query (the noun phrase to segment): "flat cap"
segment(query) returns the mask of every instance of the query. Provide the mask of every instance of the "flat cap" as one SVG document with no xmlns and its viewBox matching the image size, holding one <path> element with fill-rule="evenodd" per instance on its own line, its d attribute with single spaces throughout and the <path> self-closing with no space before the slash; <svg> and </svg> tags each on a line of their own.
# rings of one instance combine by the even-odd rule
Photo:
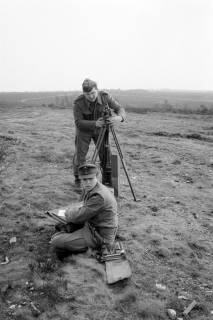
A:
<svg viewBox="0 0 213 320">
<path fill-rule="evenodd" d="M 78 170 L 79 174 L 79 177 L 82 178 L 86 177 L 88 178 L 92 177 L 91 178 L 96 176 L 98 171 L 97 167 L 95 166 L 97 165 L 91 164 L 86 164 L 79 166 Z"/>
<path fill-rule="evenodd" d="M 98 89 L 97 88 L 97 83 L 94 81 L 90 79 L 87 78 L 83 81 L 82 86 L 83 92 L 87 92 L 87 93 L 89 92 L 94 88 Z"/>
</svg>

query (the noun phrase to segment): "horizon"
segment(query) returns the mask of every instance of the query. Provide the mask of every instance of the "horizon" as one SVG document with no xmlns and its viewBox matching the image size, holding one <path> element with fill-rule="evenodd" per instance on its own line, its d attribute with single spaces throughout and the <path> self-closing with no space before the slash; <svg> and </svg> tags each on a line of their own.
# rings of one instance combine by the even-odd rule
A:
<svg viewBox="0 0 213 320">
<path fill-rule="evenodd" d="M 213 93 L 213 90 L 208 90 L 190 89 L 171 89 L 167 88 L 161 89 L 149 89 L 137 88 L 127 89 L 115 88 L 117 89 L 111 88 L 103 88 L 97 90 L 116 91 L 142 91 L 155 92 L 159 91 L 160 92 L 201 92 L 199 93 L 205 92 L 209 92 Z M 31 91 L 28 90 L 24 91 L 0 91 L 0 94 L 27 93 L 57 93 L 65 92 L 63 93 L 74 92 L 82 92 L 82 90 L 33 90 Z"/>
</svg>

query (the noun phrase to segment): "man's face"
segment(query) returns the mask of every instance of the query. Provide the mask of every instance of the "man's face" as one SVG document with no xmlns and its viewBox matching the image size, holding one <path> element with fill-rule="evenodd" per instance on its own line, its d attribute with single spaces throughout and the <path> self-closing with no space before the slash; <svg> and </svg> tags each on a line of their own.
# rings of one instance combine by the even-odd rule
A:
<svg viewBox="0 0 213 320">
<path fill-rule="evenodd" d="M 95 101 L 98 95 L 98 89 L 94 88 L 89 92 L 87 93 L 88 92 L 83 92 L 84 95 L 88 101 L 93 102 Z"/>
<path fill-rule="evenodd" d="M 84 190 L 85 188 L 86 193 L 87 192 L 94 188 L 97 182 L 97 178 L 96 176 L 91 178 L 89 178 L 85 176 L 86 177 L 82 177 L 81 179 L 81 183 Z"/>
</svg>

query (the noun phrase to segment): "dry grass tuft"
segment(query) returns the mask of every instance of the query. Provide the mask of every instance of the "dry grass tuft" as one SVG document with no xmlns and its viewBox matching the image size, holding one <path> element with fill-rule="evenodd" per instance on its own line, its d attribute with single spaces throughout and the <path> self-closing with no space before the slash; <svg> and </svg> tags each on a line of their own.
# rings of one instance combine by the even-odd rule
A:
<svg viewBox="0 0 213 320">
<path fill-rule="evenodd" d="M 33 155 L 32 154 L 32 158 L 33 158 L 39 162 L 58 164 L 65 164 L 70 163 L 70 158 L 72 158 L 72 154 L 71 156 L 70 152 L 57 152 L 53 150 L 41 150 L 43 151 L 39 151 Z"/>
<path fill-rule="evenodd" d="M 132 309 L 130 308 L 134 308 L 134 306 L 137 300 L 137 295 L 136 291 L 130 290 L 129 290 L 124 293 L 116 298 L 114 308 L 116 311 L 123 312 L 128 312 Z"/>
<path fill-rule="evenodd" d="M 7 155 L 8 147 L 6 144 L 1 144 L 0 147 L 0 162 L 4 161 Z"/>
<path fill-rule="evenodd" d="M 76 262 L 79 266 L 87 269 L 88 271 L 89 269 L 93 271 L 97 277 L 105 278 L 105 273 L 104 266 L 96 261 L 96 259 L 92 258 L 88 258 L 84 256 L 83 257 L 77 256 L 76 258 Z"/>
<path fill-rule="evenodd" d="M 45 304 L 47 304 L 50 306 L 55 306 L 57 303 L 65 301 L 64 300 L 64 298 L 60 291 L 57 283 L 50 283 L 51 282 L 44 284 L 44 285 L 41 289 L 41 291 L 39 288 L 38 292 L 41 292 L 44 299 L 43 302 L 43 306 L 44 310 L 46 309 Z"/>
<path fill-rule="evenodd" d="M 18 320 L 31 320 L 35 319 L 33 315 L 32 314 L 31 310 L 28 308 L 23 308 L 19 310 L 16 310 L 13 314 L 13 319 Z"/>
<path fill-rule="evenodd" d="M 145 299 L 142 301 L 138 302 L 137 307 L 137 313 L 142 319 L 153 320 L 164 320 L 166 316 L 165 313 L 165 307 L 163 302 L 159 300 L 155 299 Z"/>
</svg>

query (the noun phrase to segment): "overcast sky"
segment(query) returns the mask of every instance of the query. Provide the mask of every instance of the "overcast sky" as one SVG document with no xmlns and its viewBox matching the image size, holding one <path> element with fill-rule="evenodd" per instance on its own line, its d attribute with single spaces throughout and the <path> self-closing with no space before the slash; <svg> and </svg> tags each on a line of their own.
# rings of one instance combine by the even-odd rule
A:
<svg viewBox="0 0 213 320">
<path fill-rule="evenodd" d="M 125 89 L 141 88 L 146 89 L 176 89 L 213 90 L 213 0 L 207 0 L 0 0 L 0 91 L 26 91 L 81 90 L 81 84 L 84 78 L 88 77 L 97 81 L 100 88 Z"/>
</svg>

